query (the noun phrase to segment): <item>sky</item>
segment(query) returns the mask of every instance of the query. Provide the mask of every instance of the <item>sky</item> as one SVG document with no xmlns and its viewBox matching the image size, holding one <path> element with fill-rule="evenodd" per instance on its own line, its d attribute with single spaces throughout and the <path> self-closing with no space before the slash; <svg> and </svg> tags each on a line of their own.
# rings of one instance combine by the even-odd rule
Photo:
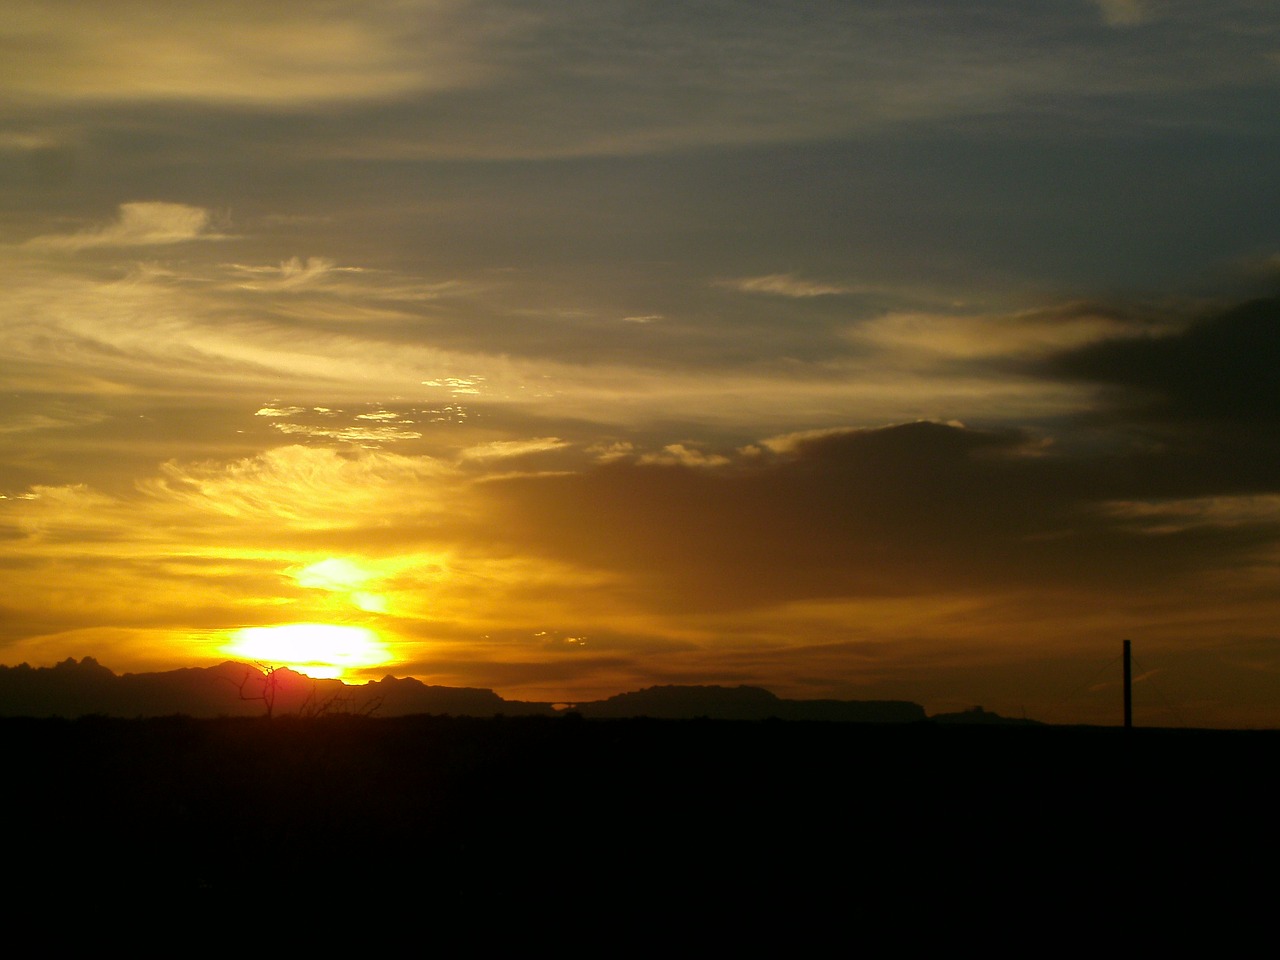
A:
<svg viewBox="0 0 1280 960">
<path fill-rule="evenodd" d="M 1122 639 L 1133 641 L 1135 724 L 1225 727 L 1280 727 L 1280 14 L 1272 0 L 841 0 L 527 3 L 486 0 L 315 2 L 7 0 L 0 48 L 0 663 L 43 665 L 90 655 L 120 673 L 248 660 L 364 680 L 391 675 L 568 704 L 662 684 L 758 685 L 789 698 L 911 699 L 933 713 L 974 707 L 1058 723 L 1120 723 Z"/>
</svg>

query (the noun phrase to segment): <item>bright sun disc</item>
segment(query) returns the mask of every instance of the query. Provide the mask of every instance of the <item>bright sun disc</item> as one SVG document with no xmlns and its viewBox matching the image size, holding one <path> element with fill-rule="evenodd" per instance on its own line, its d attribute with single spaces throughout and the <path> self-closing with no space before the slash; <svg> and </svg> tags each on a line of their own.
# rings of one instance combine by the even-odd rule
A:
<svg viewBox="0 0 1280 960">
<path fill-rule="evenodd" d="M 389 652 L 372 631 L 364 627 L 311 623 L 301 623 L 266 627 L 250 627 L 237 630 L 233 641 L 227 648 L 227 653 L 274 666 L 285 666 L 318 679 L 341 678 L 346 670 L 378 665 L 389 660 Z"/>
</svg>

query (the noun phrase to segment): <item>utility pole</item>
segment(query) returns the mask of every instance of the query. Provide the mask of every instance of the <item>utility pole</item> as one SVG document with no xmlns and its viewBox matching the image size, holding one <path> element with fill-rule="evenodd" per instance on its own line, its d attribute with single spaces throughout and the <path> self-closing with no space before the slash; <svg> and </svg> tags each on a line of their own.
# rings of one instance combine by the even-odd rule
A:
<svg viewBox="0 0 1280 960">
<path fill-rule="evenodd" d="M 1124 728 L 1129 730 L 1132 726 L 1131 664 L 1131 642 L 1127 638 L 1123 643 L 1123 693 L 1124 715 Z"/>
</svg>

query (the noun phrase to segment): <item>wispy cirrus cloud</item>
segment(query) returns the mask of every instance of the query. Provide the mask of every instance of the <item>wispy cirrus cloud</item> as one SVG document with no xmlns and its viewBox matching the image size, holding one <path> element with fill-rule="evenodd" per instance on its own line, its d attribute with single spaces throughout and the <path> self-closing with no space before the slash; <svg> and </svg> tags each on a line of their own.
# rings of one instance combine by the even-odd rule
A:
<svg viewBox="0 0 1280 960">
<path fill-rule="evenodd" d="M 1259 19 L 1269 12 L 1263 0 L 1232 0 L 1212 5 L 1181 4 L 1158 15 L 1170 35 L 1147 47 L 1140 29 L 1112 29 L 1111 42 L 1126 46 L 1120 56 L 1096 55 L 1097 37 L 1076 5 L 1039 6 L 973 16 L 935 0 L 904 0 L 889 9 L 877 5 L 808 0 L 797 9 L 765 4 L 744 17 L 733 5 L 713 4 L 648 11 L 644 4 L 623 3 L 614 8 L 572 0 L 536 11 L 510 0 L 405 0 L 401 2 L 307 4 L 292 0 L 261 7 L 196 0 L 158 17 L 151 1 L 125 0 L 107 7 L 81 0 L 14 0 L 0 34 L 8 54 L 0 63 L 0 86 L 26 126 L 42 118 L 50 107 L 73 112 L 90 104 L 98 115 L 75 120 L 90 129 L 114 111 L 188 104 L 230 111 L 248 124 L 242 130 L 274 156 L 357 156 L 365 158 L 552 157 L 653 154 L 695 146 L 772 143 L 854 135 L 907 125 L 951 125 L 959 117 L 983 120 L 1041 114 L 1060 119 L 1073 102 L 1087 124 L 1096 98 L 1165 91 L 1214 90 L 1269 82 L 1274 46 L 1263 30 L 1235 30 L 1228 25 L 1237 17 Z M 261 114 L 315 114 L 358 104 L 370 107 L 334 138 L 308 125 L 264 127 Z M 1127 28 L 1152 21 L 1156 7 L 1141 0 L 1090 0 L 1107 25 Z M 1196 122 L 1220 120 L 1205 110 Z"/>
<path fill-rule="evenodd" d="M 117 219 L 102 226 L 86 228 L 72 233 L 41 235 L 27 241 L 25 246 L 36 249 L 73 251 L 102 247 L 131 247 L 174 244 L 197 240 L 226 240 L 225 235 L 213 231 L 211 213 L 207 209 L 178 203 L 148 201 L 119 204 Z"/>
<path fill-rule="evenodd" d="M 238 264 L 229 265 L 231 270 L 246 279 L 240 285 L 247 289 L 276 290 L 293 290 L 314 286 L 336 273 L 362 273 L 359 267 L 339 267 L 331 259 L 322 257 L 293 257 L 275 266 L 254 266 Z"/>
<path fill-rule="evenodd" d="M 240 385 L 259 394 L 278 391 L 284 383 L 345 382 L 367 400 L 365 383 L 379 382 L 391 390 L 421 386 L 428 371 L 461 392 L 479 393 L 478 381 L 449 375 L 476 368 L 476 356 L 415 341 L 389 353 L 384 338 L 416 315 L 387 302 L 427 296 L 415 282 L 378 272 L 332 266 L 330 260 L 286 261 L 264 273 L 199 262 L 197 251 L 166 262 L 110 260 L 112 254 L 131 257 L 148 245 L 218 238 L 204 209 L 177 204 L 126 206 L 124 214 L 113 224 L 76 233 L 49 235 L 13 248 L 15 255 L 0 263 L 0 300 L 7 320 L 0 327 L 0 378 L 11 387 L 22 384 L 44 391 L 81 382 L 99 391 L 107 380 L 134 390 L 144 384 L 211 381 Z M 102 248 L 104 258 L 72 258 L 48 254 Z M 260 277 L 262 286 L 245 290 L 245 278 Z"/>
<path fill-rule="evenodd" d="M 794 298 L 805 298 L 844 295 L 869 291 L 866 287 L 810 280 L 791 273 L 776 273 L 756 276 L 724 279 L 714 281 L 715 286 L 750 294 L 763 294 Z"/>
<path fill-rule="evenodd" d="M 557 437 L 543 437 L 524 440 L 494 441 L 466 448 L 459 453 L 463 460 L 482 460 L 505 459 L 520 457 L 562 449 L 569 446 L 568 442 Z"/>
<path fill-rule="evenodd" d="M 1179 320 L 1179 311 L 1166 306 L 1161 310 L 1138 303 L 1133 304 L 1081 301 L 1042 305 L 1011 313 L 951 311 L 947 312 L 891 311 L 852 326 L 844 333 L 848 342 L 896 356 L 902 364 L 927 365 L 941 363 L 996 361 L 1006 358 L 1044 356 L 1052 352 L 1118 337 L 1149 333 L 1156 329 L 1169 330 Z"/>
<path fill-rule="evenodd" d="M 458 15 L 464 5 L 448 0 L 411 0 L 404 4 L 316 5 L 282 1 L 269 7 L 196 0 L 158 16 L 154 5 L 143 0 L 124 0 L 108 7 L 74 0 L 51 3 L 15 0 L 0 31 L 8 52 L 0 69 L 0 83 L 20 101 L 45 104 L 71 101 L 108 103 L 185 101 L 273 108 L 378 99 L 458 85 L 484 71 L 481 62 L 466 56 L 481 25 L 467 26 Z"/>
<path fill-rule="evenodd" d="M 402 502 L 404 516 L 444 510 L 443 506 L 404 502 L 400 495 L 427 480 L 443 481 L 453 473 L 447 465 L 428 457 L 406 457 L 380 451 L 348 456 L 335 449 L 290 446 L 272 449 L 234 462 L 179 463 L 172 460 L 162 465 L 160 475 L 138 483 L 139 489 L 156 503 L 195 509 L 198 513 L 252 521 L 266 518 L 294 529 L 334 529 L 379 516 L 384 523 L 394 502 Z"/>
<path fill-rule="evenodd" d="M 274 264 L 223 264 L 217 272 L 210 271 L 204 279 L 229 288 L 264 293 L 324 293 L 352 301 L 423 302 L 474 295 L 482 290 L 482 286 L 456 279 L 428 280 L 398 276 L 388 271 L 359 266 L 341 265 L 327 256 L 294 256 Z"/>
</svg>

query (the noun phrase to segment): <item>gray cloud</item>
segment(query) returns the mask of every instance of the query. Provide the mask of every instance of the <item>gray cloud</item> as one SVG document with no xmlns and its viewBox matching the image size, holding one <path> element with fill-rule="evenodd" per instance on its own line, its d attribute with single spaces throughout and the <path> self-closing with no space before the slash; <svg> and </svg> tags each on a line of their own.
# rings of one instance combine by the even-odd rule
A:
<svg viewBox="0 0 1280 960">
<path fill-rule="evenodd" d="M 1049 365 L 1052 372 L 1113 387 L 1124 393 L 1116 402 L 1130 413 L 1163 420 L 1227 422 L 1274 426 L 1280 419 L 1280 376 L 1276 376 L 1276 363 L 1280 356 L 1280 299 L 1260 299 L 1205 314 L 1184 327 L 1152 331 L 1151 335 L 1108 338 L 1055 356 Z"/>
<path fill-rule="evenodd" d="M 109 15 L 94 4 L 67 4 L 59 15 L 33 3 L 21 36 L 4 82 L 24 119 L 97 101 L 92 125 L 112 122 L 100 112 L 141 104 L 192 103 L 242 115 L 249 124 L 259 113 L 340 116 L 346 135 L 316 141 L 314 123 L 260 123 L 267 140 L 244 133 L 234 140 L 266 144 L 292 141 L 294 154 L 392 159 L 648 154 L 697 147 L 843 137 L 904 125 L 949 126 L 959 117 L 982 119 L 1074 114 L 1081 123 L 1099 98 L 1148 98 L 1192 91 L 1245 90 L 1274 82 L 1275 27 L 1265 0 L 1176 6 L 1143 30 L 1108 30 L 1081 5 L 968 4 L 963 9 L 931 0 L 885 4 L 807 0 L 782 4 L 566 3 L 532 12 L 523 4 L 438 2 L 314 5 L 278 4 L 266 9 L 199 3 L 159 19 L 145 2 L 114 5 Z M 1146 20 L 1137 0 L 1098 0 L 1106 24 L 1132 25 Z M 1194 121 L 1213 124 L 1222 114 L 1205 108 Z M 1145 120 L 1142 105 L 1135 103 L 1128 118 Z"/>
<path fill-rule="evenodd" d="M 506 512 L 503 527 L 527 550 L 629 572 L 647 583 L 657 602 L 695 609 L 765 605 L 814 597 L 885 596 L 967 589 L 1116 590 L 1183 577 L 1275 544 L 1276 522 L 1168 528 L 1102 509 L 1118 498 L 1167 493 L 1162 487 L 1134 487 L 1137 464 L 1086 457 L 1055 457 L 1017 431 L 982 431 L 935 423 L 919 423 L 874 430 L 825 431 L 796 439 L 775 456 L 755 455 L 715 470 L 691 469 L 677 459 L 667 464 L 614 461 L 579 475 L 509 478 L 492 485 Z"/>
<path fill-rule="evenodd" d="M 156 5 L 146 0 L 122 0 L 108 8 L 74 0 L 46 3 L 16 0 L 0 33 L 10 44 L 0 82 L 20 100 L 47 106 L 61 101 L 115 103 L 135 101 L 228 103 L 252 109 L 313 108 L 327 104 L 392 97 L 465 83 L 484 71 L 469 54 L 475 23 L 465 24 L 465 4 L 438 0 L 402 3 L 339 3 L 322 6 L 285 1 L 266 7 L 249 3 L 196 0 L 158 17 Z"/>
</svg>

